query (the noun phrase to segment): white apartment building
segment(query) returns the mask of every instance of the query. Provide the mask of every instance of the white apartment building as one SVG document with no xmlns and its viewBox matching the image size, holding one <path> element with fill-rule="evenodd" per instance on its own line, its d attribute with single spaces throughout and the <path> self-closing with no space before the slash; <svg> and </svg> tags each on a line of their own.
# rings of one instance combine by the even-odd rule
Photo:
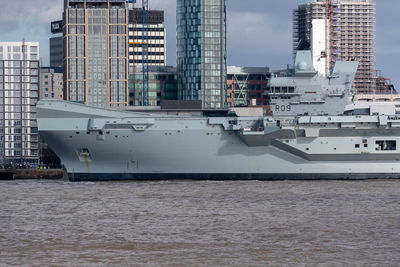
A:
<svg viewBox="0 0 400 267">
<path fill-rule="evenodd" d="M 39 42 L 26 42 L 0 42 L 0 146 L 0 164 L 39 164 L 39 138 L 36 120 L 36 106 L 39 96 Z"/>
</svg>

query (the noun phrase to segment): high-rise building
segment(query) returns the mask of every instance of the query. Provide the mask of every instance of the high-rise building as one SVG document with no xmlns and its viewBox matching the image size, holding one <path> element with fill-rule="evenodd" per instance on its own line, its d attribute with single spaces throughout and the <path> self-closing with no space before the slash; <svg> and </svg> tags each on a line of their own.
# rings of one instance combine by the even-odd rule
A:
<svg viewBox="0 0 400 267">
<path fill-rule="evenodd" d="M 177 0 L 177 56 L 178 78 L 178 88 L 180 98 L 184 100 L 201 100 L 203 108 L 221 108 L 226 106 L 226 79 L 227 75 L 226 56 L 226 9 L 225 0 Z"/>
<path fill-rule="evenodd" d="M 61 67 L 62 69 L 63 63 L 63 44 L 64 46 L 63 37 L 63 21 L 61 20 L 59 21 L 55 21 L 51 22 L 51 29 L 52 35 L 49 40 L 50 44 L 50 66 L 53 67 Z"/>
<path fill-rule="evenodd" d="M 149 16 L 149 29 L 148 33 L 149 37 L 148 52 L 148 62 L 149 66 L 166 66 L 166 31 L 164 25 L 164 11 L 156 10 L 149 10 L 148 14 Z M 136 8 L 129 11 L 129 66 L 135 66 L 137 70 L 142 66 L 143 62 L 142 55 L 143 42 L 142 38 L 144 29 L 143 24 L 143 13 L 141 8 Z"/>
<path fill-rule="evenodd" d="M 375 91 L 376 83 L 375 58 L 376 20 L 376 5 L 375 0 L 298 0 L 298 8 L 294 12 L 294 31 L 293 35 L 294 51 L 311 47 L 313 52 L 314 64 L 318 72 L 323 75 L 328 75 L 337 60 L 351 61 L 355 60 L 360 62 L 353 88 L 357 93 L 369 93 Z"/>
<path fill-rule="evenodd" d="M 64 91 L 67 100 L 81 102 L 91 106 L 104 107 L 122 107 L 128 105 L 128 22 L 129 0 L 64 0 L 64 38 L 65 42 Z"/>
<path fill-rule="evenodd" d="M 40 67 L 40 83 L 39 92 L 40 90 L 39 99 L 54 99 L 63 100 L 63 75 L 62 68 L 56 67 Z"/>
<path fill-rule="evenodd" d="M 0 164 L 39 164 L 39 159 L 38 132 L 36 120 L 36 104 L 38 100 L 39 80 L 39 42 L 22 42 L 0 42 Z"/>
</svg>

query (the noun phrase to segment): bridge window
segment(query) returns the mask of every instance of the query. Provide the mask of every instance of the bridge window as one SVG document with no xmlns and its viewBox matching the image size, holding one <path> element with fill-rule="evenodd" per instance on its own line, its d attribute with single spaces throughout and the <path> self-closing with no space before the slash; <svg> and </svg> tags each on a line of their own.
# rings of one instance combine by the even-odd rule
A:
<svg viewBox="0 0 400 267">
<path fill-rule="evenodd" d="M 382 141 L 378 140 L 377 142 L 376 140 L 376 150 L 379 151 L 392 151 L 396 150 L 396 141 L 392 140 L 388 140 Z"/>
</svg>

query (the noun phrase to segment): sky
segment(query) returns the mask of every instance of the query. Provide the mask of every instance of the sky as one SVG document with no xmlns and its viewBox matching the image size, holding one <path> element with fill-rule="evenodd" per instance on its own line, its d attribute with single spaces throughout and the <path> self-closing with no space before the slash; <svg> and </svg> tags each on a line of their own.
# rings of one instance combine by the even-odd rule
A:
<svg viewBox="0 0 400 267">
<path fill-rule="evenodd" d="M 292 64 L 292 10 L 297 6 L 297 0 L 226 0 L 227 10 L 227 39 L 228 65 L 243 66 L 267 66 L 273 69 L 285 68 L 287 64 Z M 23 37 L 27 41 L 39 41 L 43 67 L 49 64 L 49 53 L 50 21 L 62 19 L 63 0 L 1 0 L 2 6 L 0 10 L 0 41 L 21 41 Z M 381 70 L 384 77 L 391 78 L 395 87 L 400 89 L 400 40 L 400 21 L 397 16 L 400 5 L 399 0 L 377 0 L 377 14 L 376 63 L 377 69 Z M 167 65 L 176 65 L 176 21 L 175 12 L 176 7 L 175 0 L 149 0 L 149 5 L 151 9 L 165 10 L 165 23 L 167 30 Z"/>
</svg>

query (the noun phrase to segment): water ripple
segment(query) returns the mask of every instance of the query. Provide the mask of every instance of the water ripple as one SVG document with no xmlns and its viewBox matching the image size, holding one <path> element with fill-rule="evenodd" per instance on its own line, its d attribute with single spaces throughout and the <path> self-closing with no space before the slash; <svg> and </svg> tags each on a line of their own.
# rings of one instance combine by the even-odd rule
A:
<svg viewBox="0 0 400 267">
<path fill-rule="evenodd" d="M 0 181 L 0 266 L 181 266 L 333 266 L 399 266 L 400 258 L 400 181 L 348 181 L 295 181 L 267 182 L 251 181 L 247 182 L 175 181 L 146 182 L 72 183 L 62 181 Z"/>
</svg>

